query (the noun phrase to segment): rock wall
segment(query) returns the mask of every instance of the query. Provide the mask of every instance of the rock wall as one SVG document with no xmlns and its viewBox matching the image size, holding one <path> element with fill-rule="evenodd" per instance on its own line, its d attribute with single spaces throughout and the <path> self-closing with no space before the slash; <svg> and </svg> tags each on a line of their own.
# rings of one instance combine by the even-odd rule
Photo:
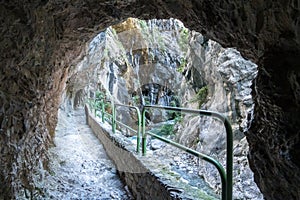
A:
<svg viewBox="0 0 300 200">
<path fill-rule="evenodd" d="M 247 142 L 244 134 L 249 128 L 253 118 L 253 113 L 254 105 L 251 93 L 251 89 L 252 83 L 257 74 L 257 65 L 248 60 L 244 59 L 236 49 L 232 48 L 224 48 L 219 44 L 213 41 L 207 39 L 200 34 L 193 31 L 191 35 L 190 48 L 187 54 L 188 60 L 187 73 L 191 77 L 190 82 L 195 86 L 197 86 L 194 82 L 199 83 L 203 83 L 207 89 L 207 97 L 201 101 L 201 108 L 222 113 L 229 119 L 233 129 L 233 137 L 234 141 L 233 152 L 234 152 L 233 163 L 234 168 L 233 173 L 234 184 L 233 187 L 233 193 L 234 199 L 261 199 L 263 198 L 254 182 L 253 175 L 249 167 L 247 156 L 249 151 Z M 182 123 L 178 127 L 180 133 L 178 139 L 180 142 L 197 150 L 213 157 L 218 160 L 225 166 L 226 160 L 226 134 L 223 124 L 218 121 L 210 117 L 200 116 L 192 116 L 186 115 Z M 200 161 L 201 164 L 199 172 L 212 187 L 218 190 L 219 181 L 217 175 L 217 171 L 211 166 L 205 162 Z M 191 107 L 192 105 L 187 102 L 186 106 Z M 199 99 L 198 93 L 197 97 Z"/>
<path fill-rule="evenodd" d="M 255 106 L 254 115 L 254 120 L 247 134 L 247 139 L 250 145 L 249 162 L 255 174 L 255 178 L 266 199 L 299 199 L 300 194 L 298 185 L 300 178 L 299 147 L 300 143 L 299 134 L 300 119 L 299 98 L 299 80 L 300 74 L 298 66 L 300 62 L 299 33 L 299 0 L 284 1 L 278 0 L 256 1 L 201 1 L 191 0 L 187 1 L 175 0 L 170 1 L 154 0 L 136 0 L 99 2 L 95 0 L 81 1 L 43 1 L 39 2 L 11 0 L 0 3 L 0 17 L 2 25 L 0 31 L 1 42 L 0 49 L 1 62 L 0 74 L 1 136 L 0 140 L 1 148 L 1 169 L 0 173 L 1 189 L 0 193 L 8 198 L 13 198 L 17 193 L 29 197 L 34 189 L 33 175 L 41 166 L 46 159 L 45 152 L 49 143 L 50 134 L 54 129 L 59 101 L 65 83 L 68 78 L 67 71 L 72 74 L 72 63 L 77 63 L 81 54 L 83 45 L 104 28 L 130 17 L 148 18 L 178 18 L 189 28 L 196 30 L 226 46 L 235 46 L 246 57 L 251 59 L 259 65 L 259 71 L 253 89 Z"/>
<path fill-rule="evenodd" d="M 76 67 L 76 73 L 72 76 L 68 86 L 68 94 L 69 96 L 83 90 L 86 91 L 82 95 L 86 94 L 90 94 L 95 95 L 99 91 L 106 94 L 109 99 L 113 99 L 115 102 L 133 105 L 139 107 L 143 104 L 157 104 L 169 106 L 173 103 L 179 105 L 187 99 L 181 99 L 181 96 L 186 93 L 194 93 L 191 85 L 185 84 L 187 81 L 180 68 L 184 68 L 186 64 L 186 52 L 189 47 L 188 41 L 189 30 L 178 20 L 174 19 L 156 20 L 141 20 L 134 18 L 130 18 L 119 24 L 109 27 L 94 38 L 87 47 L 86 54 L 83 60 Z M 118 119 L 127 124 L 137 124 L 131 119 L 130 110 L 119 107 L 117 107 Z M 160 111 L 152 113 L 149 117 L 153 120 L 160 121 L 162 120 Z M 87 99 L 87 95 L 83 97 Z"/>
</svg>

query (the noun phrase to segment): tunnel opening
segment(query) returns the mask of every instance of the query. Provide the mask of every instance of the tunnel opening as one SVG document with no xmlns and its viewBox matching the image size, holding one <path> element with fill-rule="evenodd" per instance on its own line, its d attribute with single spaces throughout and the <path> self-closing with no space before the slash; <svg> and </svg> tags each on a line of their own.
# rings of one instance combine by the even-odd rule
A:
<svg viewBox="0 0 300 200">
<path fill-rule="evenodd" d="M 97 93 L 103 95 L 108 99 L 117 103 L 141 107 L 145 105 L 158 105 L 216 110 L 226 114 L 234 125 L 235 148 L 242 152 L 240 157 L 234 159 L 243 160 L 244 170 L 247 174 L 247 181 L 251 182 L 247 187 L 242 184 L 236 186 L 235 195 L 242 199 L 245 192 L 243 188 L 249 188 L 258 199 L 262 197 L 253 180 L 253 176 L 246 158 L 248 147 L 244 133 L 248 129 L 254 106 L 251 95 L 251 84 L 257 73 L 257 66 L 251 62 L 242 58 L 239 52 L 231 48 L 226 49 L 217 43 L 206 38 L 199 33 L 185 28 L 182 22 L 176 19 L 153 20 L 144 20 L 129 18 L 121 23 L 110 27 L 93 38 L 88 46 L 88 54 L 78 66 L 79 70 L 69 79 L 81 81 L 80 88 L 84 90 L 83 94 L 93 94 L 82 98 L 97 99 Z M 213 125 L 215 122 L 203 117 L 190 116 L 176 112 L 153 111 L 146 111 L 146 115 L 148 128 L 176 141 L 215 156 L 224 160 L 224 134 L 219 125 Z M 117 120 L 132 127 L 136 127 L 137 123 L 132 111 L 121 107 L 117 107 Z M 209 174 L 205 179 L 210 180 L 211 186 L 218 181 L 215 172 L 211 173 L 207 172 L 210 168 L 201 163 L 204 167 L 200 173 Z M 124 128 L 123 132 L 128 138 L 134 135 Z M 216 145 L 206 145 L 212 142 Z M 153 147 L 149 144 L 151 149 L 158 149 Z M 238 172 L 237 178 L 242 175 Z M 210 137 L 216 137 L 215 141 Z M 213 188 L 217 191 L 221 188 Z M 162 129 L 157 127 L 162 125 Z"/>
<path fill-rule="evenodd" d="M 299 120 L 298 89 L 299 81 L 294 75 L 298 73 L 299 53 L 299 20 L 295 11 L 299 10 L 299 4 L 294 1 L 282 3 L 282 1 L 248 2 L 232 1 L 228 2 L 168 1 L 155 1 L 149 0 L 146 5 L 144 1 L 125 1 L 107 2 L 89 1 L 85 2 L 77 1 L 69 4 L 65 2 L 47 1 L 41 4 L 29 1 L 24 2 L 14 1 L 3 2 L 0 6 L 1 10 L 0 18 L 3 25 L 1 33 L 1 65 L 0 74 L 1 126 L 0 130 L 1 136 L 0 145 L 2 154 L 0 163 L 1 194 L 9 198 L 17 195 L 28 198 L 34 193 L 38 180 L 32 176 L 38 174 L 46 165 L 47 157 L 46 153 L 54 132 L 61 95 L 65 88 L 65 83 L 73 74 L 74 67 L 84 55 L 84 45 L 92 36 L 112 24 L 116 24 L 129 16 L 134 16 L 145 19 L 154 18 L 167 18 L 172 17 L 181 19 L 191 28 L 203 33 L 208 38 L 215 38 L 225 46 L 234 46 L 241 50 L 243 55 L 259 64 L 260 68 L 252 91 L 256 105 L 253 116 L 249 117 L 254 119 L 247 134 L 247 139 L 250 145 L 249 161 L 256 176 L 256 181 L 264 194 L 266 199 L 287 198 L 291 199 L 299 196 L 299 188 L 295 183 L 299 182 L 299 173 L 297 159 L 297 150 L 299 138 Z M 269 161 L 264 160 L 257 148 L 257 144 L 263 144 L 264 150 L 271 154 L 270 158 L 274 168 L 270 170 L 263 167 Z M 280 67 L 275 59 L 270 61 L 271 53 L 275 49 L 279 50 L 278 58 L 282 55 L 289 61 Z M 283 76 L 278 79 L 272 79 L 282 72 L 279 68 L 285 69 L 287 77 Z M 287 90 L 275 87 L 282 79 Z M 281 135 L 288 135 L 288 145 L 283 149 L 287 141 Z M 285 153 L 284 159 L 280 159 L 281 148 Z M 288 100 L 286 96 L 290 97 L 293 104 L 290 108 Z M 273 71 L 273 65 L 278 66 Z"/>
</svg>

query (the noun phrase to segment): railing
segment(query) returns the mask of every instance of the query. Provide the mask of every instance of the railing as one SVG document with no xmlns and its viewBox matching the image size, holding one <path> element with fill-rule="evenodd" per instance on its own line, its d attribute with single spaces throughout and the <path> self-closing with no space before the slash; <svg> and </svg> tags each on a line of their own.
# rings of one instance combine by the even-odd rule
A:
<svg viewBox="0 0 300 200">
<path fill-rule="evenodd" d="M 146 139 L 147 135 L 152 136 L 164 142 L 176 147 L 204 160 L 210 163 L 216 167 L 219 173 L 221 178 L 222 190 L 222 200 L 232 200 L 232 189 L 233 181 L 232 183 L 233 171 L 233 140 L 232 129 L 229 121 L 223 114 L 216 112 L 204 110 L 199 110 L 183 108 L 175 107 L 162 106 L 148 105 L 143 106 L 142 111 L 142 116 L 138 107 L 120 104 L 115 104 L 111 101 L 112 111 L 112 132 L 115 133 L 116 129 L 116 122 L 123 126 L 133 131 L 137 134 L 137 144 L 136 151 L 139 152 L 140 150 L 140 136 L 142 133 L 142 154 L 146 156 Z M 177 111 L 202 115 L 206 116 L 210 116 L 218 119 L 222 121 L 225 127 L 226 131 L 226 155 L 226 173 L 223 166 L 218 161 L 211 157 L 175 142 L 160 136 L 149 131 L 146 132 L 145 126 L 146 122 L 146 118 L 145 115 L 147 110 L 152 108 L 153 109 L 159 109 Z M 136 131 L 130 127 L 116 120 L 116 106 L 131 108 L 136 110 L 138 119 L 138 130 Z M 101 114 L 102 122 L 104 122 L 106 113 L 104 107 L 104 102 L 102 99 L 101 104 Z"/>
<path fill-rule="evenodd" d="M 114 104 L 112 111 L 113 117 L 113 122 L 112 124 L 113 130 L 112 130 L 115 134 L 116 126 L 116 121 L 117 123 L 116 116 L 116 108 L 117 106 L 131 108 L 136 110 L 138 119 L 138 130 L 136 131 L 130 127 L 125 124 L 118 122 L 118 123 L 122 125 L 128 129 L 129 129 L 137 134 L 137 145 L 136 150 L 139 154 L 140 146 L 140 139 L 141 127 L 141 123 L 142 121 L 140 111 L 138 107 L 134 106 L 125 105 L 121 104 Z"/>
</svg>

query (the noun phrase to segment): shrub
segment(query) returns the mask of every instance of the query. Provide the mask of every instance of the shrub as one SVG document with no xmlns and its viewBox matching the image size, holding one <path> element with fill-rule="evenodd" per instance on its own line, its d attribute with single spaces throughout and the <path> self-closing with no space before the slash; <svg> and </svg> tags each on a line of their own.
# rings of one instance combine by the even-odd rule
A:
<svg viewBox="0 0 300 200">
<path fill-rule="evenodd" d="M 190 101 L 191 103 L 198 102 L 199 108 L 201 107 L 204 102 L 205 104 L 206 99 L 207 101 L 208 91 L 208 86 L 205 86 L 200 89 L 198 91 L 195 98 L 194 98 Z"/>
</svg>

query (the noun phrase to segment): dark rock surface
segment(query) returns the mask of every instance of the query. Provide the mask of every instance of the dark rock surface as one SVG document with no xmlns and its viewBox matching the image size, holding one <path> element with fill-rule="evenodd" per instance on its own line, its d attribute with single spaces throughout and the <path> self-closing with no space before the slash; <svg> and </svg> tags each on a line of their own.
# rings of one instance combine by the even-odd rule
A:
<svg viewBox="0 0 300 200">
<path fill-rule="evenodd" d="M 82 58 L 84 46 L 88 41 L 104 28 L 130 17 L 148 18 L 177 18 L 184 22 L 187 27 L 196 30 L 226 46 L 235 46 L 246 57 L 251 59 L 258 64 L 259 71 L 253 87 L 253 91 L 255 105 L 254 120 L 247 135 L 247 139 L 250 145 L 250 152 L 249 159 L 251 167 L 255 174 L 255 179 L 266 199 L 299 199 L 300 165 L 299 160 L 300 138 L 300 70 L 298 65 L 300 61 L 300 51 L 299 42 L 300 38 L 299 15 L 300 6 L 297 0 L 284 1 L 278 0 L 227 1 L 173 0 L 164 1 L 158 0 L 99 1 L 93 0 L 84 1 L 78 0 L 70 2 L 62 0 L 44 1 L 12 1 L 0 1 L 0 19 L 1 23 L 0 34 L 0 134 L 0 179 L 1 185 L 0 194 L 9 199 L 18 195 L 30 198 L 36 191 L 34 174 L 39 174 L 39 169 L 46 167 L 47 156 L 46 152 L 57 121 L 57 112 L 62 92 L 72 74 L 73 66 Z"/>
</svg>

